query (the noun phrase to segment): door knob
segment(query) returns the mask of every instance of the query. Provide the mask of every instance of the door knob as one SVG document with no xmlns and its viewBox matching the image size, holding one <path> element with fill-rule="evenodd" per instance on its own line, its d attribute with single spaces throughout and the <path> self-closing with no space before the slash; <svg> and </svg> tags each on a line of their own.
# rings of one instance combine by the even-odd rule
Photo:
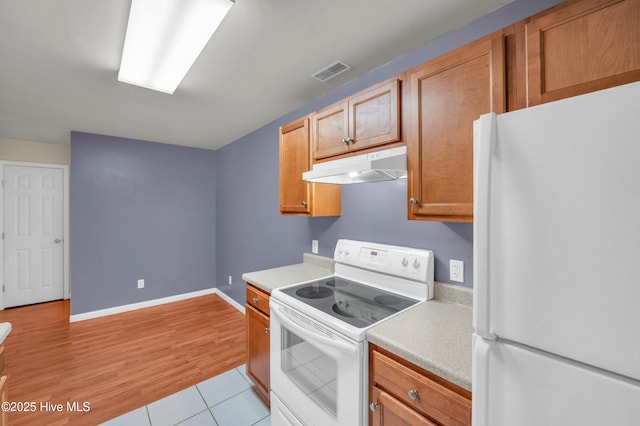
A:
<svg viewBox="0 0 640 426">
<path fill-rule="evenodd" d="M 252 299 L 253 303 L 257 305 L 259 300 L 257 297 L 255 297 Z"/>
<path fill-rule="evenodd" d="M 409 202 L 411 203 L 409 204 L 415 205 L 419 203 L 419 201 L 415 198 L 411 197 L 413 198 L 410 198 Z"/>
<path fill-rule="evenodd" d="M 56 239 L 55 238 L 54 243 L 58 244 L 62 242 L 62 240 L 60 239 Z"/>
<path fill-rule="evenodd" d="M 372 402 L 369 406 L 370 411 L 375 412 L 378 407 L 379 404 L 376 402 Z"/>
<path fill-rule="evenodd" d="M 353 142 L 353 138 L 352 137 L 348 137 L 344 139 L 345 143 L 349 143 Z"/>
<path fill-rule="evenodd" d="M 408 395 L 410 399 L 416 401 L 414 400 L 418 399 L 419 395 L 418 391 L 415 389 L 408 391 Z"/>
<path fill-rule="evenodd" d="M 270 332 L 270 328 L 267 327 L 265 328 L 264 329 L 265 334 L 268 334 Z"/>
<path fill-rule="evenodd" d="M 307 206 L 307 202 L 306 201 L 302 201 L 301 205 L 302 203 L 302 206 Z"/>
</svg>

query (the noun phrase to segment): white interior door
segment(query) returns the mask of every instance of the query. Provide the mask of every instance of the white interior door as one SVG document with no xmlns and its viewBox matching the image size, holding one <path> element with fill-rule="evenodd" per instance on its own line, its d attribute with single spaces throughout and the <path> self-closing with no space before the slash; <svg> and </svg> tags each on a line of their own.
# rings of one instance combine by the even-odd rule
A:
<svg viewBox="0 0 640 426">
<path fill-rule="evenodd" d="M 63 170 L 58 168 L 19 166 L 6 165 L 4 172 L 4 307 L 11 307 L 60 299 L 64 297 L 63 279 L 64 269 L 64 205 Z"/>
</svg>

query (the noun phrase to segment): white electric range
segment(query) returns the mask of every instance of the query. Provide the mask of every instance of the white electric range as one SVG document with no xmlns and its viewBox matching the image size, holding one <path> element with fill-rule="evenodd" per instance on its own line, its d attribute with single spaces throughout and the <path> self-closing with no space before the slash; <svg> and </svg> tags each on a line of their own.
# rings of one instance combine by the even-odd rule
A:
<svg viewBox="0 0 640 426">
<path fill-rule="evenodd" d="M 366 404 L 368 381 L 368 355 L 365 344 L 366 333 L 369 328 L 420 302 L 433 298 L 434 272 L 434 256 L 432 251 L 342 239 L 337 242 L 334 254 L 335 273 L 321 279 L 299 283 L 274 290 L 271 295 L 270 307 L 271 315 L 270 359 L 271 377 L 271 425 L 368 425 Z"/>
</svg>

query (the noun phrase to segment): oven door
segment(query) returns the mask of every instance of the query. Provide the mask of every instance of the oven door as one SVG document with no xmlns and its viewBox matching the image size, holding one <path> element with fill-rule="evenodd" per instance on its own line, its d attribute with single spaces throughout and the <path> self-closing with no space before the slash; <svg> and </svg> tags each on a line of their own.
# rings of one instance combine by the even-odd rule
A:
<svg viewBox="0 0 640 426">
<path fill-rule="evenodd" d="M 291 309 L 279 303 L 272 298 L 270 303 L 271 315 L 270 354 L 271 390 L 279 400 L 303 425 L 362 425 L 365 420 L 364 394 L 366 385 L 365 370 L 366 362 L 363 342 L 357 342 L 339 334 L 305 315 Z M 278 415 L 272 418 L 272 426 L 278 426 Z M 281 423 L 290 424 L 289 420 Z"/>
</svg>

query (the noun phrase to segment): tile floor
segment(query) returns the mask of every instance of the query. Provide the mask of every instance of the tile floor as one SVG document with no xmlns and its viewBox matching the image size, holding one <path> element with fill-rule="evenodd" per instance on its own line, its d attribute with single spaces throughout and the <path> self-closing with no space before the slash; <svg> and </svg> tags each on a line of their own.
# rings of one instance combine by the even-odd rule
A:
<svg viewBox="0 0 640 426">
<path fill-rule="evenodd" d="M 172 426 L 176 425 L 185 426 L 227 426 L 270 426 L 270 414 L 267 408 L 251 389 L 252 383 L 245 371 L 246 366 L 242 365 L 184 390 L 115 418 L 102 424 L 106 426 Z"/>
</svg>

